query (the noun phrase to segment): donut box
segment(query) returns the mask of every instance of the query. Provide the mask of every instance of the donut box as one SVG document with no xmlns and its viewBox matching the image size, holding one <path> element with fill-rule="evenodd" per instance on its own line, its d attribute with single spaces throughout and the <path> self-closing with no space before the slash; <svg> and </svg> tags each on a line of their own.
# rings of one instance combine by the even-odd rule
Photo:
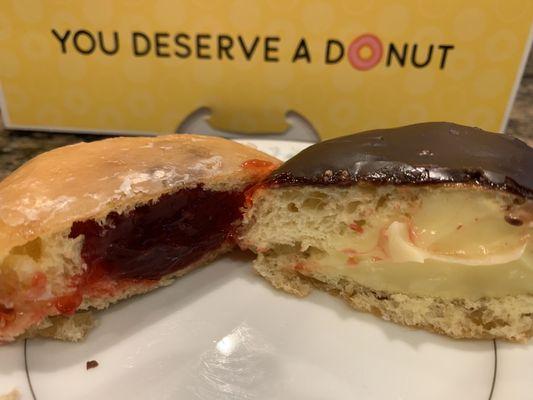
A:
<svg viewBox="0 0 533 400">
<path fill-rule="evenodd" d="M 58 0 L 38 0 L 14 1 L 0 0 L 0 105 L 5 126 L 12 129 L 47 129 L 61 131 L 141 134 L 192 129 L 228 136 L 266 134 L 270 137 L 317 140 L 356 131 L 428 121 L 446 120 L 494 131 L 504 130 L 531 43 L 533 3 L 475 0 L 466 3 L 459 1 L 263 1 L 219 1 L 199 2 L 191 0 L 66 2 Z"/>
</svg>

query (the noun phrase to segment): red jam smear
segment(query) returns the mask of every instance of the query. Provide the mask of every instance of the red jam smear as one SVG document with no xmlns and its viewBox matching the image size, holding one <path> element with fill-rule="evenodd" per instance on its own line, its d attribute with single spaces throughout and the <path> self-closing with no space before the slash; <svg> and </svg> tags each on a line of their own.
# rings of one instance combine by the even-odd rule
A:
<svg viewBox="0 0 533 400">
<path fill-rule="evenodd" d="M 248 188 L 244 193 L 244 199 L 245 197 L 244 203 L 244 207 L 247 209 L 251 207 L 253 203 L 253 197 L 256 191 L 261 189 L 265 187 L 266 186 L 262 183 L 258 183 Z"/>
<path fill-rule="evenodd" d="M 55 306 L 58 311 L 62 314 L 66 315 L 70 315 L 74 314 L 82 302 L 82 295 L 78 291 L 72 294 L 59 297 L 55 300 Z"/>
<path fill-rule="evenodd" d="M 0 304 L 0 327 L 4 327 L 4 325 L 15 320 L 16 316 L 16 311 L 12 308 L 8 308 Z"/>
<path fill-rule="evenodd" d="M 72 239 L 84 234 L 84 240 L 81 255 L 88 268 L 84 280 L 85 284 L 97 283 L 100 279 L 109 278 L 116 280 L 130 279 L 141 280 L 155 280 L 181 269 L 198 260 L 205 254 L 220 247 L 226 240 L 231 240 L 234 229 L 234 222 L 242 218 L 241 208 L 244 204 L 244 194 L 240 192 L 221 192 L 205 190 L 200 186 L 192 189 L 184 189 L 172 194 L 161 196 L 156 202 L 137 207 L 132 211 L 122 214 L 112 212 L 107 216 L 104 225 L 91 220 L 74 223 L 70 233 Z M 60 306 L 67 314 L 78 299 L 70 299 Z"/>
<path fill-rule="evenodd" d="M 241 165 L 241 167 L 247 169 L 267 169 L 269 170 L 274 169 L 275 166 L 274 163 L 269 161 L 257 159 L 251 159 L 244 161 Z"/>
</svg>

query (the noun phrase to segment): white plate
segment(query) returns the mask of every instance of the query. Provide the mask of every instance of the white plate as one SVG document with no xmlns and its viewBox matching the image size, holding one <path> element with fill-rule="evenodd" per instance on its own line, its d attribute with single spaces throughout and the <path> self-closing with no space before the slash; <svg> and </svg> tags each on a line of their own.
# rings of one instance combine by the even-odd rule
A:
<svg viewBox="0 0 533 400">
<path fill-rule="evenodd" d="M 298 299 L 275 290 L 253 272 L 249 256 L 236 253 L 187 275 L 169 287 L 121 303 L 98 315 L 100 323 L 83 343 L 75 344 L 38 339 L 0 347 L 0 394 L 17 387 L 24 399 L 32 399 L 30 380 L 35 398 L 40 400 L 85 399 L 227 399 L 238 400 L 261 399 L 469 399 L 533 399 L 533 344 L 522 345 L 488 341 L 458 341 L 394 325 L 369 315 L 355 312 L 338 299 L 317 291 L 305 299 Z M 285 159 L 306 147 L 306 143 L 259 140 L 245 140 L 261 149 Z M 98 368 L 86 370 L 87 360 L 98 360 Z"/>
</svg>

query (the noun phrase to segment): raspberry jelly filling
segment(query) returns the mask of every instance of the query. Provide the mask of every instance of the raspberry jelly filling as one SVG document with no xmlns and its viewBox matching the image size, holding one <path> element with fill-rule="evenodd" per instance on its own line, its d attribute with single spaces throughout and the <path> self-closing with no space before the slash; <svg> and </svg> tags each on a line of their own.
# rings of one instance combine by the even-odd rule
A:
<svg viewBox="0 0 533 400">
<path fill-rule="evenodd" d="M 72 239 L 84 234 L 84 239 L 81 255 L 87 266 L 86 276 L 97 276 L 115 280 L 157 280 L 166 275 L 184 268 L 198 260 L 208 252 L 215 250 L 227 241 L 231 241 L 236 224 L 242 217 L 241 209 L 244 204 L 245 197 L 243 192 L 223 192 L 207 190 L 199 186 L 195 188 L 181 190 L 175 193 L 161 196 L 157 201 L 143 205 L 123 214 L 112 212 L 107 216 L 103 224 L 90 220 L 74 223 L 70 233 Z"/>
</svg>

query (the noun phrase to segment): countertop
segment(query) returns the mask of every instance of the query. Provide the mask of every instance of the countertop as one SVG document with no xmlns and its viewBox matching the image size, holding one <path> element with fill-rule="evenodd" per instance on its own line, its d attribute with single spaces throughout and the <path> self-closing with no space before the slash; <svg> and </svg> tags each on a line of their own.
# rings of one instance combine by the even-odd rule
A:
<svg viewBox="0 0 533 400">
<path fill-rule="evenodd" d="M 83 141 L 93 141 L 107 137 L 99 135 L 80 135 L 43 132 L 13 132 L 3 129 L 0 121 L 0 180 L 24 162 L 42 152 L 58 147 Z M 513 107 L 508 125 L 505 133 L 521 138 L 533 146 L 533 50 L 529 57 Z"/>
</svg>

